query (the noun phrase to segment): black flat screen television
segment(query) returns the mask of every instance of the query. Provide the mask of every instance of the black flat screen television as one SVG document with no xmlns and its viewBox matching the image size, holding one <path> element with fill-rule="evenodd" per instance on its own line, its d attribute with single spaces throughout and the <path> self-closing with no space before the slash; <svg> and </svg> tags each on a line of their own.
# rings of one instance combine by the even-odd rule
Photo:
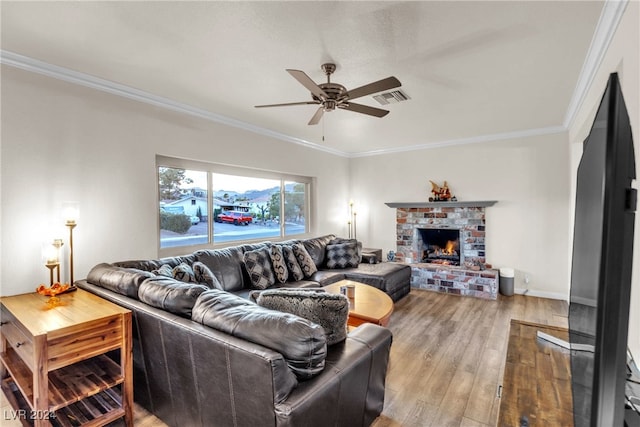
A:
<svg viewBox="0 0 640 427">
<path fill-rule="evenodd" d="M 582 156 L 577 173 L 577 181 L 569 314 L 569 333 L 571 344 L 571 363 L 574 421 L 576 427 L 589 426 L 610 427 L 634 425 L 636 421 L 625 420 L 625 384 L 627 373 L 627 346 L 631 285 L 636 193 L 631 187 L 635 174 L 635 158 L 629 118 L 620 87 L 618 76 L 615 72 L 610 77 L 590 132 L 584 143 Z"/>
</svg>

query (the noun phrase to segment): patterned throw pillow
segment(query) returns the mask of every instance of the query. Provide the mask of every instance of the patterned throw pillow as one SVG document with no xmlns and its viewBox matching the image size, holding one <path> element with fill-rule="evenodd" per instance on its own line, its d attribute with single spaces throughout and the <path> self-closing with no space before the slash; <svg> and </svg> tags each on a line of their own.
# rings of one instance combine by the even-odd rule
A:
<svg viewBox="0 0 640 427">
<path fill-rule="evenodd" d="M 180 281 L 187 283 L 196 282 L 195 276 L 192 267 L 185 263 L 182 263 L 177 266 L 173 268 L 173 278 Z"/>
<path fill-rule="evenodd" d="M 287 281 L 289 274 L 286 263 L 284 257 L 283 252 L 281 247 L 277 245 L 272 245 L 269 250 L 270 257 L 275 275 L 278 282 L 283 283 Z"/>
<path fill-rule="evenodd" d="M 205 283 L 209 288 L 214 289 L 218 289 L 223 290 L 222 286 L 216 277 L 213 273 L 204 263 L 197 261 L 193 262 L 193 270 L 196 283 Z"/>
<path fill-rule="evenodd" d="M 304 318 L 323 327 L 327 341 L 327 345 L 332 345 L 345 340 L 347 336 L 347 323 L 349 308 L 349 301 L 345 295 L 305 290 L 281 289 L 261 291 L 256 299 L 256 303 L 263 307 L 293 314 Z"/>
<path fill-rule="evenodd" d="M 292 248 L 299 265 L 303 272 L 305 277 L 309 277 L 314 274 L 317 270 L 315 263 L 302 243 L 295 243 Z"/>
<path fill-rule="evenodd" d="M 170 265 L 166 264 L 165 264 L 156 270 L 153 270 L 152 273 L 159 276 L 173 277 L 173 270 Z"/>
<path fill-rule="evenodd" d="M 259 249 L 245 252 L 243 256 L 244 262 L 252 283 L 255 288 L 261 289 L 265 289 L 275 284 L 275 277 L 271 266 L 269 250 L 266 248 Z"/>
<path fill-rule="evenodd" d="M 347 243 L 354 243 L 356 246 L 358 259 L 359 263 L 362 263 L 362 242 L 358 241 L 355 239 L 340 238 L 336 238 L 329 241 L 328 245 L 340 244 Z"/>
<path fill-rule="evenodd" d="M 291 246 L 286 245 L 282 245 L 283 256 L 288 269 L 289 274 L 289 278 L 294 281 L 299 281 L 304 279 L 304 274 L 298 262 Z"/>
<path fill-rule="evenodd" d="M 357 252 L 357 244 L 354 242 L 344 242 L 346 243 L 328 244 L 327 247 L 327 258 L 326 262 L 327 268 L 333 269 L 353 267 L 358 267 L 360 261 Z"/>
</svg>

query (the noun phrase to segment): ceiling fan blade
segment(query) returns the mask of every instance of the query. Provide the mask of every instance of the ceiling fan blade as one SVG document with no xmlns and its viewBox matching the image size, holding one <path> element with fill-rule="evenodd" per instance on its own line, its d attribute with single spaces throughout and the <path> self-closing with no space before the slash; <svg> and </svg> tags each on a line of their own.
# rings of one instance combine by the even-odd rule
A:
<svg viewBox="0 0 640 427">
<path fill-rule="evenodd" d="M 286 71 L 290 74 L 299 82 L 313 94 L 318 97 L 322 99 L 327 99 L 328 95 L 305 73 L 299 70 L 287 69 Z"/>
<path fill-rule="evenodd" d="M 339 108 L 348 110 L 369 115 L 377 117 L 383 117 L 389 113 L 390 111 L 355 103 L 350 102 L 344 103 L 339 105 Z"/>
<path fill-rule="evenodd" d="M 315 113 L 311 119 L 308 123 L 308 125 L 314 125 L 318 124 L 323 115 L 324 111 L 324 107 L 322 106 L 320 106 Z"/>
<path fill-rule="evenodd" d="M 275 107 L 288 106 L 303 105 L 314 104 L 318 104 L 321 102 L 315 101 L 305 101 L 303 102 L 283 103 L 279 104 L 259 105 L 253 106 L 256 108 Z"/>
<path fill-rule="evenodd" d="M 397 78 L 393 77 L 388 77 L 388 78 L 377 81 L 348 91 L 345 95 L 349 99 L 354 99 L 371 94 L 391 89 L 397 87 L 401 86 L 401 82 Z"/>
</svg>

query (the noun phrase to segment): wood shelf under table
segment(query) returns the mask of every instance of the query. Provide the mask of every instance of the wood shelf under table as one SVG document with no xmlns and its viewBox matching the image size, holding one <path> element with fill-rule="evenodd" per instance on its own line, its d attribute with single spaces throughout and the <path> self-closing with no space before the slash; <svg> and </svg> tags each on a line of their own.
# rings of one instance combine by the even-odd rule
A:
<svg viewBox="0 0 640 427">
<path fill-rule="evenodd" d="M 79 425 L 86 426 L 101 426 L 114 421 L 124 416 L 125 412 L 122 406 L 122 400 L 121 393 L 115 388 L 111 388 L 102 391 L 87 398 L 78 401 L 52 412 L 41 418 L 47 418 L 53 427 L 74 427 Z M 31 413 L 28 404 L 12 378 L 7 378 L 2 381 L 2 389 L 13 408 L 18 408 L 25 411 L 25 415 Z M 24 427 L 34 427 L 34 420 L 24 416 L 19 418 Z"/>
<path fill-rule="evenodd" d="M 73 403 L 123 383 L 124 379 L 120 371 L 120 366 L 104 354 L 81 362 L 58 369 L 49 373 L 48 380 L 49 411 L 54 411 Z M 0 354 L 3 363 L 7 366 L 16 385 L 21 391 L 29 405 L 29 409 L 33 410 L 33 401 L 32 373 L 11 347 L 4 353 Z"/>
</svg>

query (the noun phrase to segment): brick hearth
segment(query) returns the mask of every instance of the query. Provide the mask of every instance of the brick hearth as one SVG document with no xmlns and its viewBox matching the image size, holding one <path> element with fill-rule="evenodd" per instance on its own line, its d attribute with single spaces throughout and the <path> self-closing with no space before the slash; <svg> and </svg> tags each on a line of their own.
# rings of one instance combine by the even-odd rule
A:
<svg viewBox="0 0 640 427">
<path fill-rule="evenodd" d="M 388 206 L 396 208 L 397 241 L 396 261 L 410 263 L 412 270 L 411 286 L 416 288 L 491 299 L 496 299 L 498 286 L 498 270 L 485 269 L 486 260 L 485 241 L 485 208 L 493 205 L 495 201 L 489 202 L 446 202 L 424 203 L 387 203 Z M 460 230 L 460 251 L 464 261 L 462 266 L 453 266 L 425 263 L 421 262 L 424 248 L 419 232 L 419 228 L 433 228 L 456 229 Z"/>
<path fill-rule="evenodd" d="M 411 282 L 411 286 L 415 288 L 460 295 L 489 299 L 497 299 L 498 279 L 499 274 L 498 270 L 492 269 L 488 269 L 481 271 L 474 271 L 458 267 L 425 263 L 415 263 L 411 265 L 412 271 Z"/>
</svg>

